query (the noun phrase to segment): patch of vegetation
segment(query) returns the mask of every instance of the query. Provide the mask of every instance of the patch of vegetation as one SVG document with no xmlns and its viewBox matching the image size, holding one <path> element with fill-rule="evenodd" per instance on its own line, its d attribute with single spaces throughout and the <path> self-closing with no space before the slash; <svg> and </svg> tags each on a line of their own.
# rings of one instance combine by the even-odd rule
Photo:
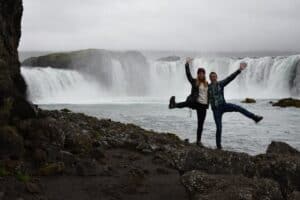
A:
<svg viewBox="0 0 300 200">
<path fill-rule="evenodd" d="M 27 174 L 23 172 L 19 171 L 18 170 L 15 174 L 16 179 L 21 182 L 24 182 L 25 183 L 30 181 L 31 177 Z"/>
</svg>

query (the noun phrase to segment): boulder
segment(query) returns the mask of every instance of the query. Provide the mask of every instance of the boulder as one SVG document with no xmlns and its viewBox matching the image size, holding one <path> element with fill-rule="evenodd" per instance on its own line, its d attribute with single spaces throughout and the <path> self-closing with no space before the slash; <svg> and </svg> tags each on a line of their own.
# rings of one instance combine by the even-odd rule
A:
<svg viewBox="0 0 300 200">
<path fill-rule="evenodd" d="M 278 142 L 272 141 L 272 142 L 268 147 L 266 153 L 269 154 L 283 154 L 295 156 L 300 156 L 300 152 L 294 148 L 287 144 L 283 142 Z"/>
<path fill-rule="evenodd" d="M 293 107 L 300 108 L 300 101 L 299 99 L 287 98 L 286 99 L 282 99 L 277 102 L 272 104 L 273 106 L 286 107 Z"/>
<path fill-rule="evenodd" d="M 192 200 L 204 199 L 207 200 L 267 200 L 265 199 L 274 200 L 283 200 L 284 198 L 282 197 L 279 184 L 272 180 L 268 179 L 250 179 L 246 177 L 242 176 L 214 175 L 210 175 L 197 170 L 193 170 L 183 175 L 181 179 L 183 184 L 184 185 Z"/>
<path fill-rule="evenodd" d="M 241 102 L 243 103 L 247 103 L 251 104 L 252 103 L 256 103 L 256 100 L 251 98 L 246 98 L 246 99 Z"/>
</svg>

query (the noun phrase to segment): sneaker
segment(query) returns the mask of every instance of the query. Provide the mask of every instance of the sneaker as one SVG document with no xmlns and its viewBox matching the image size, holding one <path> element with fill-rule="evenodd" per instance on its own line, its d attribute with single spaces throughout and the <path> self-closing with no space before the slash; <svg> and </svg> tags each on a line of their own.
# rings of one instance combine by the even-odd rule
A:
<svg viewBox="0 0 300 200">
<path fill-rule="evenodd" d="M 175 96 L 173 96 L 170 98 L 169 105 L 169 109 L 175 108 Z"/>
<path fill-rule="evenodd" d="M 257 124 L 258 123 L 264 118 L 261 116 L 256 116 L 254 120 Z"/>
</svg>

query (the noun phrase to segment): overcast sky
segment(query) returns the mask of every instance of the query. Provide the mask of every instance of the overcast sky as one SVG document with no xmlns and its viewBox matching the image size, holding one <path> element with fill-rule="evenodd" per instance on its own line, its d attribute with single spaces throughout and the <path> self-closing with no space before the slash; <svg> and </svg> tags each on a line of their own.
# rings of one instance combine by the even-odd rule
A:
<svg viewBox="0 0 300 200">
<path fill-rule="evenodd" d="M 88 48 L 117 49 L 172 50 L 223 51 L 252 51 L 261 50 L 284 51 L 300 51 L 300 0 L 295 0 L 24 0 L 24 12 L 20 50 L 70 50 Z"/>
</svg>

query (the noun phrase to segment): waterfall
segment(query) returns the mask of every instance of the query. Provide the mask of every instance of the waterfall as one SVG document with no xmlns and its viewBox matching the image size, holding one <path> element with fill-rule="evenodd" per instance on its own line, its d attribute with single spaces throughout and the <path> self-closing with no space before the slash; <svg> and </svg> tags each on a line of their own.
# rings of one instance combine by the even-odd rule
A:
<svg viewBox="0 0 300 200">
<path fill-rule="evenodd" d="M 23 66 L 21 71 L 28 86 L 28 94 L 30 99 L 35 103 L 41 104 L 56 103 L 92 103 L 109 102 L 114 100 L 123 101 L 136 99 L 140 100 L 147 99 L 158 100 L 165 103 L 171 95 L 177 96 L 179 100 L 183 100 L 190 92 L 190 86 L 185 76 L 184 60 L 173 62 L 167 62 L 150 60 L 146 63 L 139 64 L 130 57 L 130 61 L 114 59 L 112 58 L 110 66 L 99 66 L 99 72 L 105 72 L 105 77 L 101 76 L 92 76 L 98 73 L 96 68 L 89 72 L 77 70 L 57 69 L 49 67 L 34 67 L 34 68 Z M 237 59 L 222 57 L 203 57 L 195 58 L 191 67 L 192 74 L 195 75 L 198 67 L 204 67 L 208 73 L 214 71 L 218 73 L 219 81 L 238 69 L 240 61 L 248 62 L 248 68 L 232 82 L 225 90 L 226 97 L 239 99 L 247 97 L 258 98 L 280 98 L 300 95 L 300 55 L 285 57 L 272 57 L 250 58 Z"/>
</svg>

